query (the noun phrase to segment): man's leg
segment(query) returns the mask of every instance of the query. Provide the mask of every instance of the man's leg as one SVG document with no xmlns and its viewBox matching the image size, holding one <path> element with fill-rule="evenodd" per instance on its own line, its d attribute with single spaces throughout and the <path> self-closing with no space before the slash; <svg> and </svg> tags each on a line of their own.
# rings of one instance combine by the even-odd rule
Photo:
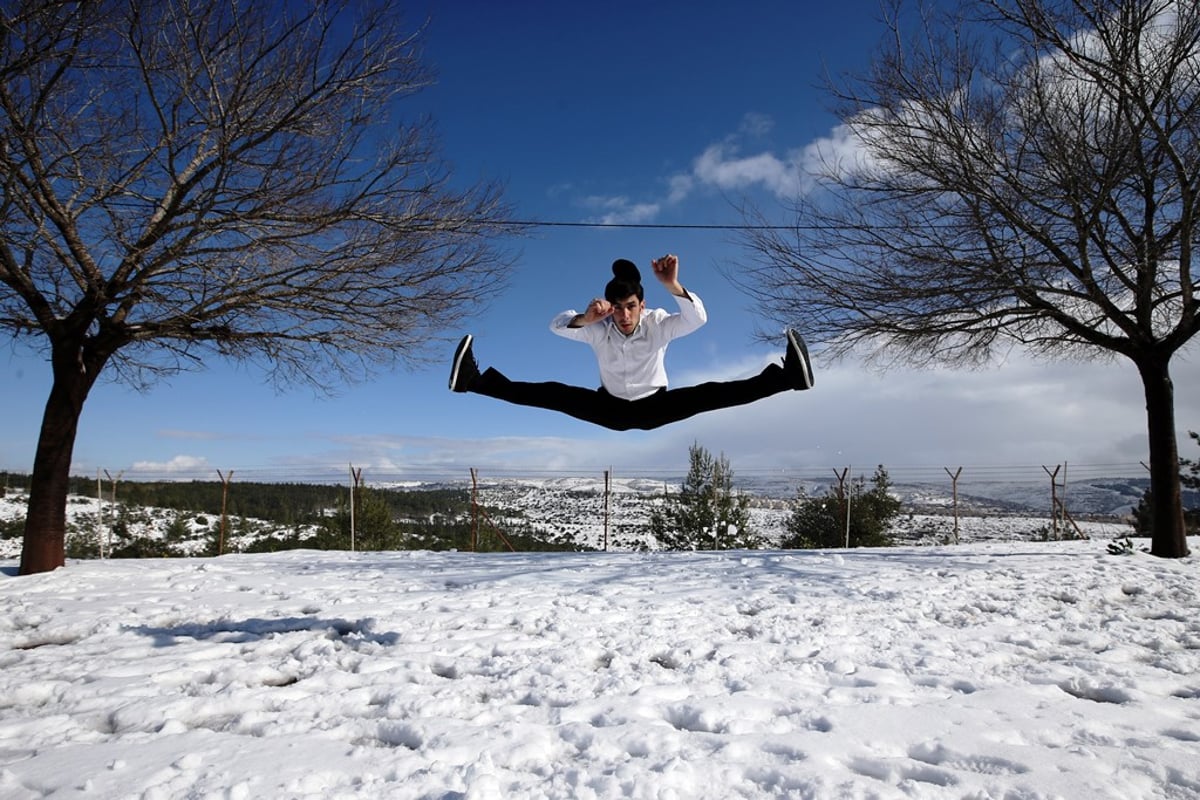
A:
<svg viewBox="0 0 1200 800">
<path fill-rule="evenodd" d="M 589 389 L 556 382 L 528 382 L 512 381 L 494 368 L 489 368 L 471 383 L 467 391 L 480 394 L 511 403 L 561 412 L 581 420 L 615 430 L 627 430 L 638 425 L 630 423 L 638 417 L 632 402 L 614 397 L 602 389 Z"/>
<path fill-rule="evenodd" d="M 759 375 L 738 381 L 713 382 L 659 392 L 649 397 L 631 401 L 615 398 L 602 389 L 594 390 L 553 382 L 513 382 L 492 367 L 479 375 L 471 349 L 471 337 L 465 337 L 455 358 L 450 387 L 456 391 L 470 391 L 512 403 L 556 411 L 614 430 L 649 430 L 705 412 L 749 403 L 787 390 L 812 388 L 813 378 L 806 345 L 796 332 L 787 331 L 788 347 L 782 364 L 769 364 Z"/>
<path fill-rule="evenodd" d="M 634 429 L 651 430 L 708 411 L 746 404 L 793 388 L 783 368 L 773 363 L 757 376 L 739 381 L 713 382 L 659 392 L 646 398 L 630 401 L 614 397 L 603 390 L 590 389 L 553 382 L 522 382 L 510 380 L 494 368 L 489 368 L 473 382 L 467 391 L 480 394 L 511 403 L 561 412 L 581 420 L 619 431 Z"/>
<path fill-rule="evenodd" d="M 759 375 L 743 380 L 720 382 L 711 382 L 668 390 L 642 399 L 630 402 L 632 427 L 648 430 L 688 418 L 699 413 L 747 404 L 781 392 L 794 389 L 791 380 L 784 368 L 777 364 L 770 364 Z"/>
<path fill-rule="evenodd" d="M 738 381 L 712 382 L 669 390 L 631 403 L 635 408 L 631 410 L 631 427 L 648 430 L 687 418 L 703 412 L 747 404 L 784 391 L 810 389 L 814 383 L 810 360 L 804 340 L 793 329 L 786 333 L 787 347 L 782 366 L 770 363 L 759 375 Z"/>
<path fill-rule="evenodd" d="M 606 391 L 587 389 L 555 382 L 514 382 L 492 367 L 480 373 L 472 348 L 473 336 L 467 335 L 461 340 L 453 360 L 448 388 L 456 392 L 473 392 L 512 403 L 561 412 L 585 421 L 616 430 L 626 430 L 634 426 L 630 424 L 631 402 L 610 396 Z"/>
</svg>

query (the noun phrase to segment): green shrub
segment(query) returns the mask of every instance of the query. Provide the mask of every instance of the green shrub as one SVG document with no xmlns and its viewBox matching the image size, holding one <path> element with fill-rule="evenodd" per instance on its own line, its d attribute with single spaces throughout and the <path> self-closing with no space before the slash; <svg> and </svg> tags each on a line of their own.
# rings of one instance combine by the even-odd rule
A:
<svg viewBox="0 0 1200 800">
<path fill-rule="evenodd" d="M 861 476 L 851 484 L 845 497 L 832 490 L 819 497 L 808 497 L 802 487 L 798 493 L 797 503 L 785 527 L 789 533 L 781 544 L 786 548 L 835 548 L 847 546 L 847 507 L 849 511 L 849 547 L 877 547 L 890 546 L 894 543 L 889 531 L 893 521 L 900 512 L 901 502 L 890 493 L 890 479 L 884 467 L 879 465 L 872 479 L 872 488 L 867 491 L 865 479 Z"/>
</svg>

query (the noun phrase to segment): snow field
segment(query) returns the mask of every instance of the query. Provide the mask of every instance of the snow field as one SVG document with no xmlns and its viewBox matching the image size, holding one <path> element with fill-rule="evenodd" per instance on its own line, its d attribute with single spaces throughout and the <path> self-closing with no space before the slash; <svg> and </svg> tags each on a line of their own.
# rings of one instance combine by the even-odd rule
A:
<svg viewBox="0 0 1200 800">
<path fill-rule="evenodd" d="M 0 578 L 0 794 L 6 798 L 561 798 L 1180 798 L 1200 796 L 1200 626 L 1194 562 L 1111 555 L 1094 542 L 998 543 L 841 552 L 762 551 L 650 554 L 289 553 L 204 559 L 80 562 L 48 575 Z"/>
</svg>

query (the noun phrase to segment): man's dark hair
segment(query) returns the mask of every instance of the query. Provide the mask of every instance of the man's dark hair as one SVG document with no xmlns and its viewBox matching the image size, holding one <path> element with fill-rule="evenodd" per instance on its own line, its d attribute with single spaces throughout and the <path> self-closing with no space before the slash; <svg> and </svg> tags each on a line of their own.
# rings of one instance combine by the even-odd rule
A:
<svg viewBox="0 0 1200 800">
<path fill-rule="evenodd" d="M 634 263 L 626 259 L 618 259 L 611 264 L 614 277 L 605 287 L 605 299 L 611 303 L 624 299 L 632 295 L 636 295 L 639 301 L 644 300 L 644 290 L 641 283 L 640 272 Z"/>
</svg>

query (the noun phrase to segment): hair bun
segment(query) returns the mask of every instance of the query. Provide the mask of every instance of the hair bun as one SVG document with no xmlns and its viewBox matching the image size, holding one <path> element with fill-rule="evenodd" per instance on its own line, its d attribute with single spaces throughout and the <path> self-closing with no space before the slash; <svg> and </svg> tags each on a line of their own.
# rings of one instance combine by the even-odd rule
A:
<svg viewBox="0 0 1200 800">
<path fill-rule="evenodd" d="M 632 261 L 625 259 L 618 259 L 612 263 L 612 270 L 615 278 L 636 283 L 640 283 L 640 272 L 637 267 Z"/>
</svg>

